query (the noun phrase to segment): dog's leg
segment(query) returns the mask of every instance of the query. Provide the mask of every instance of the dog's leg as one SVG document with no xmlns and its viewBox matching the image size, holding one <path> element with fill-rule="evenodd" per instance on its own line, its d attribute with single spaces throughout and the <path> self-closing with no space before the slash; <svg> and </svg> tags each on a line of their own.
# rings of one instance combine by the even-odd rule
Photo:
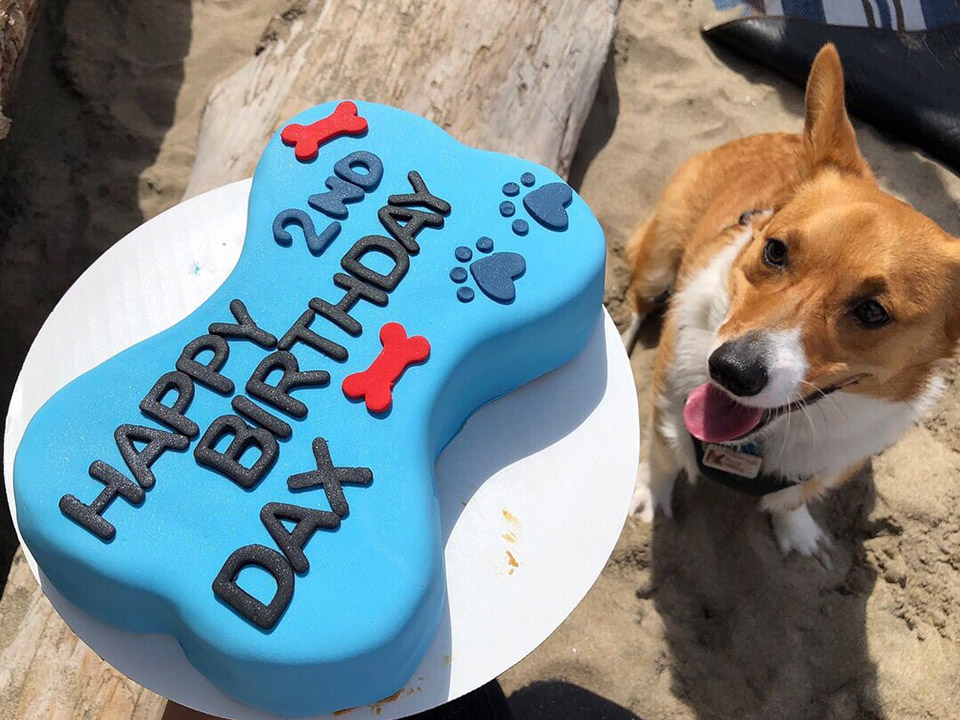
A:
<svg viewBox="0 0 960 720">
<path fill-rule="evenodd" d="M 777 510 L 770 513 L 773 530 L 779 547 L 784 556 L 793 551 L 805 556 L 816 556 L 826 559 L 826 555 L 822 553 L 830 543 L 826 535 L 810 514 L 806 504 L 803 504 L 793 510 Z"/>
<path fill-rule="evenodd" d="M 656 416 L 651 421 L 652 429 L 648 434 L 648 440 L 638 469 L 634 493 L 631 503 L 630 513 L 639 513 L 640 518 L 648 523 L 652 521 L 658 508 L 667 517 L 673 518 L 672 497 L 674 485 L 681 468 L 674 453 L 656 429 Z"/>
<path fill-rule="evenodd" d="M 626 294 L 633 311 L 630 324 L 621 336 L 629 355 L 635 346 L 640 326 L 647 315 L 659 306 L 664 304 L 675 282 L 676 274 L 683 248 L 676 243 L 662 240 L 659 233 L 660 223 L 655 214 L 650 220 L 640 227 L 628 241 L 626 247 L 627 260 L 631 271 L 631 280 Z"/>
<path fill-rule="evenodd" d="M 682 405 L 670 399 L 668 378 L 676 346 L 676 323 L 669 313 L 662 330 L 650 385 L 650 417 L 644 431 L 641 447 L 641 461 L 638 468 L 634 494 L 629 512 L 640 514 L 641 519 L 648 522 L 652 521 L 658 508 L 668 517 L 672 517 L 672 497 L 674 484 L 681 469 L 690 466 L 684 452 L 683 442 L 676 442 L 680 435 L 676 429 L 682 426 Z"/>
<path fill-rule="evenodd" d="M 621 335 L 622 341 L 626 349 L 628 355 L 632 354 L 638 338 L 639 330 L 647 313 L 633 312 L 630 323 L 625 331 Z"/>
<path fill-rule="evenodd" d="M 805 556 L 814 556 L 827 568 L 832 566 L 829 556 L 831 542 L 823 530 L 812 517 L 807 506 L 807 501 L 819 495 L 829 484 L 817 478 L 802 484 L 765 496 L 761 502 L 761 508 L 770 513 L 773 532 L 781 552 L 786 556 L 793 551 Z"/>
</svg>

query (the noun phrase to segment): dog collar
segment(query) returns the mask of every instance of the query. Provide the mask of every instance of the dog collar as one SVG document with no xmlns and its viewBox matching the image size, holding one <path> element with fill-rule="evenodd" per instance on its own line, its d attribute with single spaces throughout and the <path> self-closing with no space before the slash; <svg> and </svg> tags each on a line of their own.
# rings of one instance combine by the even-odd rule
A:
<svg viewBox="0 0 960 720">
<path fill-rule="evenodd" d="M 759 472 L 762 466 L 762 458 L 756 445 L 752 444 L 733 446 L 708 443 L 704 443 L 691 436 L 694 444 L 698 466 L 701 474 L 710 479 L 737 491 L 756 497 L 767 495 L 796 485 L 804 481 L 787 479 L 779 475 Z"/>
</svg>

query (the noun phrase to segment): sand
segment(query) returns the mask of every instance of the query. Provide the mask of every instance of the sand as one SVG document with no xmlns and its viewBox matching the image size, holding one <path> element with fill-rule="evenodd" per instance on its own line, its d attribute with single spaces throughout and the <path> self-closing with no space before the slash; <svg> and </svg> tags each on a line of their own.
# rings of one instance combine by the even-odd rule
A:
<svg viewBox="0 0 960 720">
<path fill-rule="evenodd" d="M 679 488 L 676 521 L 659 520 L 652 526 L 631 518 L 605 571 L 577 610 L 539 649 L 500 679 L 518 720 L 725 718 L 947 718 L 960 716 L 960 440 L 960 366 L 953 364 L 941 411 L 873 462 L 869 469 L 813 511 L 834 538 L 832 570 L 799 556 L 782 559 L 756 503 L 713 484 Z M 289 0 L 211 0 L 122 3 L 117 0 L 49 0 L 24 73 L 24 91 L 13 109 L 13 132 L 0 148 L 0 283 L 4 297 L 0 313 L 0 392 L 5 402 L 30 341 L 59 296 L 93 259 L 130 229 L 179 200 L 189 175 L 203 100 L 213 83 L 248 59 L 271 15 L 289 7 Z M 697 33 L 701 21 L 713 16 L 709 0 L 625 0 L 616 41 L 571 176 L 607 231 L 609 250 L 607 306 L 618 323 L 625 321 L 623 243 L 650 210 L 673 170 L 690 154 L 739 136 L 770 130 L 800 130 L 803 93 L 776 77 L 708 47 Z M 916 205 L 954 234 L 960 234 L 960 180 L 938 164 L 857 122 L 862 149 L 884 187 Z M 646 388 L 657 334 L 652 324 L 632 362 L 639 388 Z M 4 574 L 15 544 L 8 521 L 0 533 Z M 10 620 L 10 606 L 0 608 L 0 619 Z"/>
</svg>

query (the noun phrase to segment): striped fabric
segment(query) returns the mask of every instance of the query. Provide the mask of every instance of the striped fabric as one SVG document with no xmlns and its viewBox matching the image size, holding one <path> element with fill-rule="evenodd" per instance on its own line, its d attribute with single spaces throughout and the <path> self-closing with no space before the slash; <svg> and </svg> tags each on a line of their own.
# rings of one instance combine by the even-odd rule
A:
<svg viewBox="0 0 960 720">
<path fill-rule="evenodd" d="M 960 23 L 960 0 L 712 0 L 717 10 L 729 10 L 742 7 L 745 15 L 793 16 L 830 25 L 854 26 L 885 29 L 897 31 L 911 31 L 942 27 L 951 24 Z"/>
</svg>

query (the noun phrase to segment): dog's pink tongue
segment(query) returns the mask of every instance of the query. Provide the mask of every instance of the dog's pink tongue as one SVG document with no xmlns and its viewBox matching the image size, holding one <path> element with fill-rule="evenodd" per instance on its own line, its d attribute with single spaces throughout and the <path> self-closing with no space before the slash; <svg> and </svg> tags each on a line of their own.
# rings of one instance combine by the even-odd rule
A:
<svg viewBox="0 0 960 720">
<path fill-rule="evenodd" d="M 762 410 L 741 405 L 712 383 L 706 383 L 694 389 L 689 396 L 684 407 L 684 422 L 689 432 L 698 439 L 704 442 L 726 442 L 740 437 L 746 434 L 761 422 L 763 415 Z"/>
</svg>

